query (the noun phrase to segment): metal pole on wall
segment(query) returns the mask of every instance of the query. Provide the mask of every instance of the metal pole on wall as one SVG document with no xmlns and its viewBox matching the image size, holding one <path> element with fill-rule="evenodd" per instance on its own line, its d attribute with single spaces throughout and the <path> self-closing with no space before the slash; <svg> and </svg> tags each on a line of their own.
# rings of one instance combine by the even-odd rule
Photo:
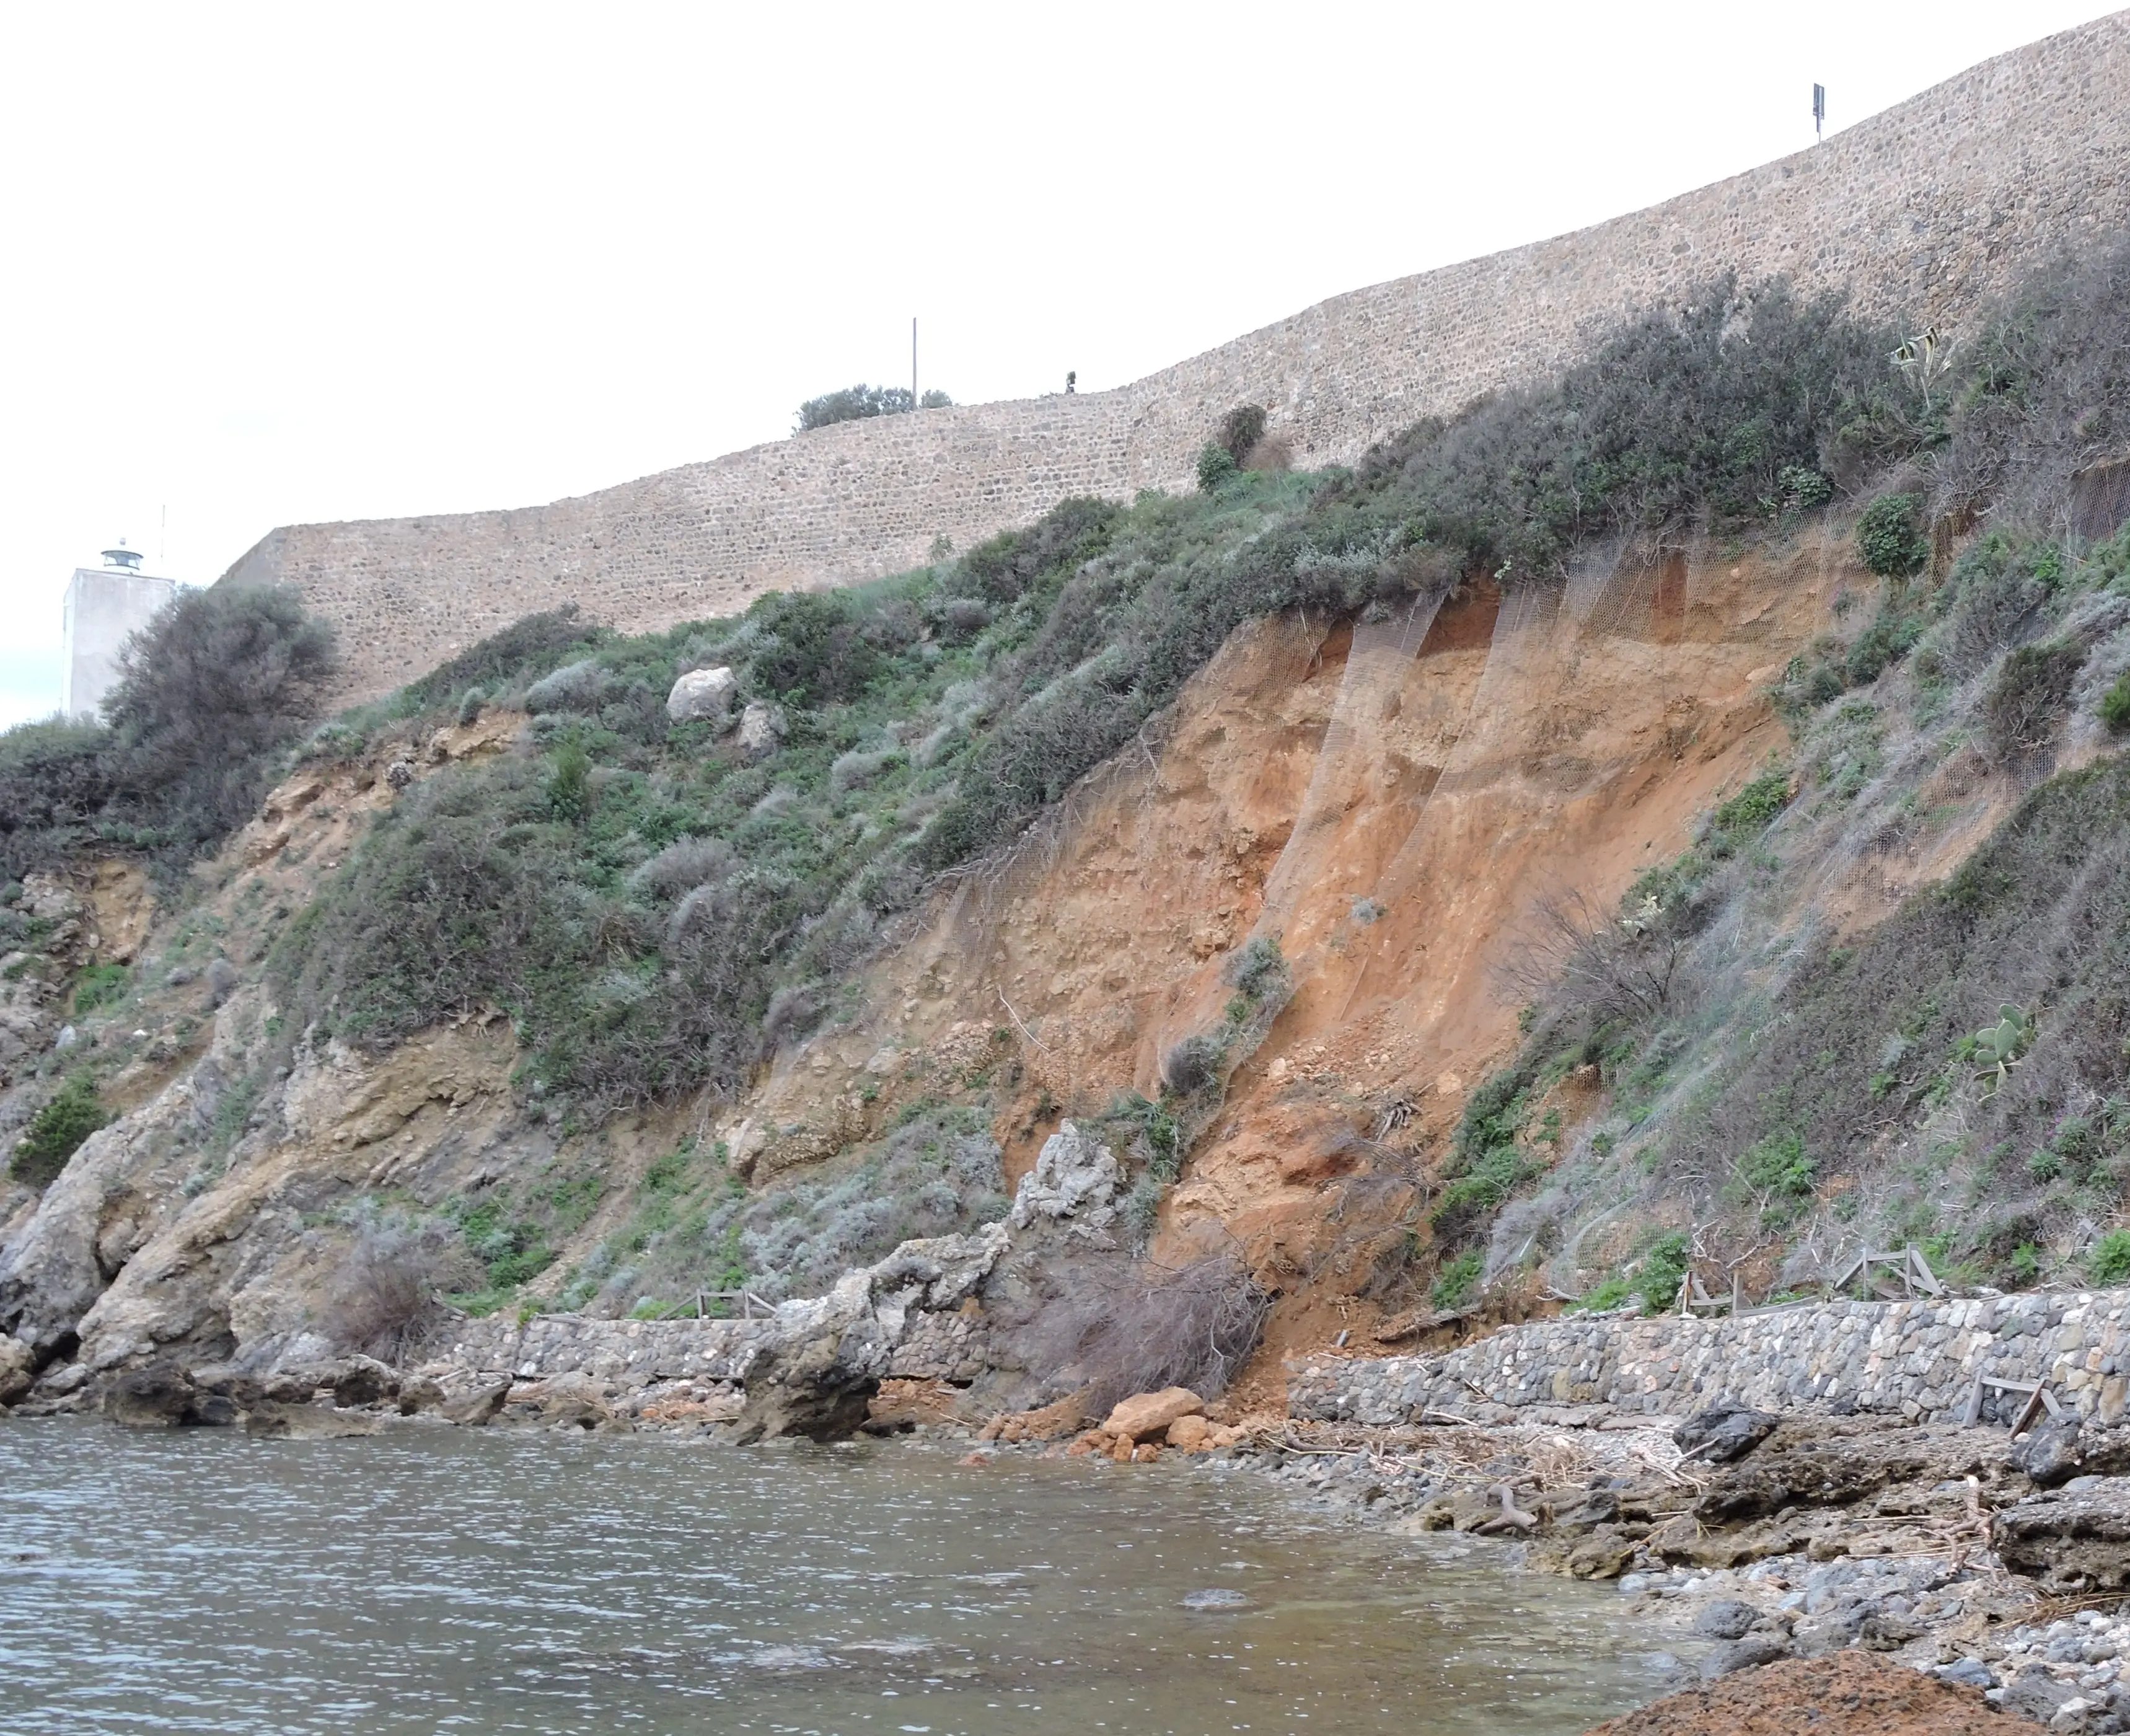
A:
<svg viewBox="0 0 2130 1736">
<path fill-rule="evenodd" d="M 918 406 L 917 318 L 913 315 L 912 323 L 912 407 L 913 412 Z"/>
<path fill-rule="evenodd" d="M 1815 83 L 1812 88 L 1812 106 L 1816 140 L 1822 136 L 1825 114 L 1825 90 L 1823 86 Z"/>
</svg>

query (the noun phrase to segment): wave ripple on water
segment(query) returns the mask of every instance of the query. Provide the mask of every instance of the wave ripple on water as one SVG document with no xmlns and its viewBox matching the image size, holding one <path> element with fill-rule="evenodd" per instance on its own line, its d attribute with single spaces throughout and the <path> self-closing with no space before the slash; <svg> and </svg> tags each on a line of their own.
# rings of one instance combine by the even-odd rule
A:
<svg viewBox="0 0 2130 1736">
<path fill-rule="evenodd" d="M 1550 1735 L 1574 1731 L 1656 1691 L 1609 1591 L 1504 1569 L 1497 1553 L 1437 1538 L 1391 1539 L 1313 1517 L 1251 1476 L 1021 1462 L 972 1471 L 907 1447 L 725 1450 L 670 1441 L 445 1431 L 334 1442 L 254 1442 L 216 1430 L 140 1436 L 88 1423 L 0 1423 L 0 1667 L 8 1731 L 608 1733 L 1010 1735 L 1068 1729 L 1111 1732 Z"/>
</svg>

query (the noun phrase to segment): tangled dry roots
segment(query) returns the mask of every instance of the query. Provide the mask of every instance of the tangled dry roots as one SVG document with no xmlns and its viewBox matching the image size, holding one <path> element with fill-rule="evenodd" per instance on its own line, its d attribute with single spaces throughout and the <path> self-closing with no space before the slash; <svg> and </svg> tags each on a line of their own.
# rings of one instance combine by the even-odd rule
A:
<svg viewBox="0 0 2130 1736">
<path fill-rule="evenodd" d="M 1063 1389 L 1083 1391 L 1089 1411 L 1097 1413 L 1134 1394 L 1183 1385 L 1210 1399 L 1225 1389 L 1256 1348 L 1271 1306 L 1271 1295 L 1255 1281 L 1239 1247 L 1228 1246 L 1178 1265 L 1114 1260 L 1103 1270 L 1084 1270 L 1072 1292 L 1048 1305 L 1036 1323 L 1030 1361 Z"/>
</svg>

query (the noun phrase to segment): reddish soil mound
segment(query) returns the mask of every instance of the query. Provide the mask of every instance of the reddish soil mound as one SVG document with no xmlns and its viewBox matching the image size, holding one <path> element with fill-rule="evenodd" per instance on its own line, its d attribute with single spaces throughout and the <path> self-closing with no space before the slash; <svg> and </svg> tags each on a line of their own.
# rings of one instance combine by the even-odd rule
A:
<svg viewBox="0 0 2130 1736">
<path fill-rule="evenodd" d="M 2004 1736 L 2007 1721 L 1986 1704 L 1980 1690 L 1953 1686 L 1868 1653 L 1847 1650 L 1822 1659 L 1788 1661 L 1738 1672 L 1715 1682 L 1681 1691 L 1596 1727 L 1588 1736 L 1796 1736 L 1803 1731 L 1815 1736 Z"/>
</svg>

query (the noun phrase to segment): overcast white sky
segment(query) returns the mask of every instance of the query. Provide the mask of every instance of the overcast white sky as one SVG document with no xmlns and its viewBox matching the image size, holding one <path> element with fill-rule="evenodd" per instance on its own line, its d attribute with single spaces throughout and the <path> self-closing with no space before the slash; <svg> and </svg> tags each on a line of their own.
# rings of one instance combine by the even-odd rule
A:
<svg viewBox="0 0 2130 1736">
<path fill-rule="evenodd" d="M 0 725 L 56 706 L 61 593 L 71 569 L 122 534 L 162 573 L 208 583 L 275 524 L 537 503 L 785 435 L 800 399 L 856 380 L 906 381 L 910 318 L 921 319 L 921 379 L 965 402 L 1120 384 L 1340 291 L 1599 221 L 1810 144 L 1809 85 L 1827 84 L 1833 131 L 1992 55 L 2104 12 L 2089 0 L 1793 0 L 1781 6 L 1463 4 L 945 6 L 365 4 L 7 6 L 0 17 Z"/>
</svg>

